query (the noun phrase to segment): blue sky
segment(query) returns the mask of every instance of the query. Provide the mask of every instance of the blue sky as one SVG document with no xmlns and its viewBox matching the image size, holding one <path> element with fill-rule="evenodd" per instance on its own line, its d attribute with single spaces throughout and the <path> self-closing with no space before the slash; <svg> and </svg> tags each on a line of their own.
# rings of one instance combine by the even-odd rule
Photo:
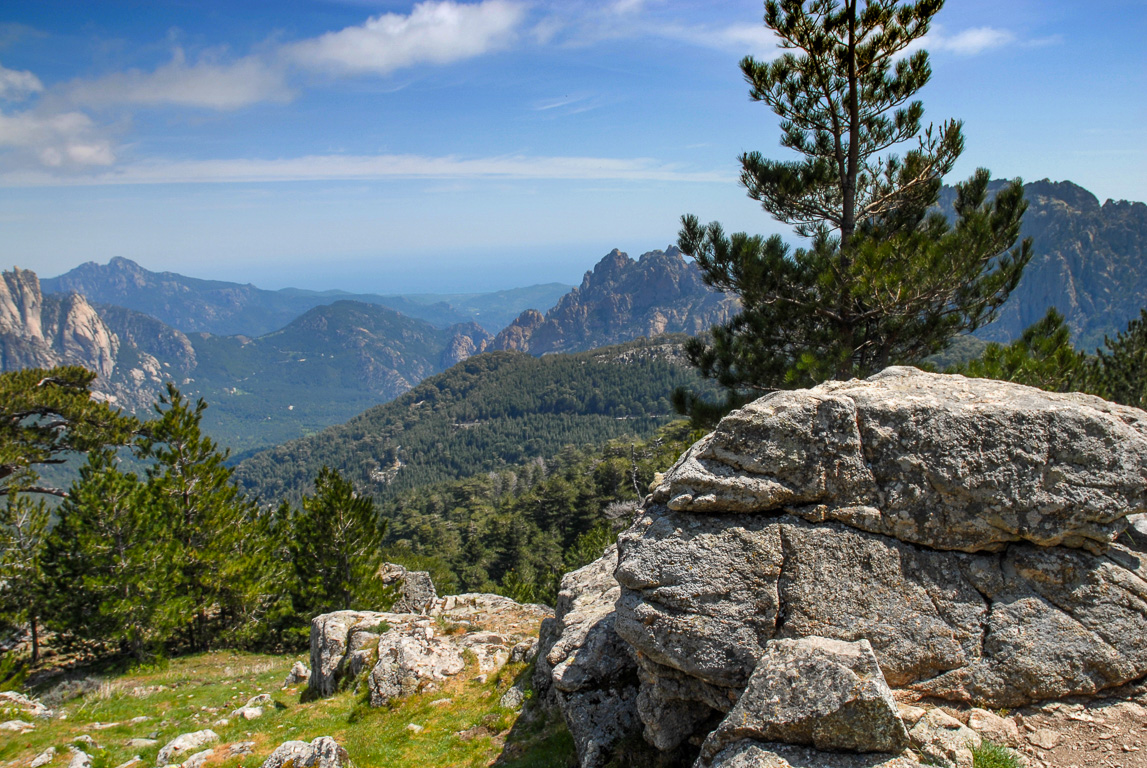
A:
<svg viewBox="0 0 1147 768">
<path fill-rule="evenodd" d="M 488 290 L 554 280 L 573 283 L 612 247 L 635 255 L 673 243 L 682 213 L 721 220 L 729 230 L 788 233 L 748 200 L 736 182 L 738 153 L 751 149 L 782 158 L 776 117 L 764 105 L 751 103 L 736 64 L 743 55 L 775 55 L 758 0 L 512 0 L 397 2 L 346 0 L 8 2 L 0 4 L 0 229 L 6 262 L 52 276 L 86 261 L 126 256 L 149 268 L 258 284 L 387 292 Z M 1104 198 L 1147 200 L 1147 0 L 948 0 L 926 42 L 935 75 L 922 93 L 927 121 L 964 120 L 967 149 L 949 181 L 960 180 L 982 165 L 999 177 L 1071 179 Z"/>
</svg>

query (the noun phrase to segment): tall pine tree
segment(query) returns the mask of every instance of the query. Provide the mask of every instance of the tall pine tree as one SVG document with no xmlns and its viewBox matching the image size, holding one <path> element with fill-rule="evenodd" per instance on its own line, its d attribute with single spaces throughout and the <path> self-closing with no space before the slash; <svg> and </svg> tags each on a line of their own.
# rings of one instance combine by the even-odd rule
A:
<svg viewBox="0 0 1147 768">
<path fill-rule="evenodd" d="M 867 375 L 889 364 L 913 362 L 943 349 L 956 334 L 973 330 L 990 319 L 1015 286 L 1030 255 L 1030 243 L 1015 246 L 1025 205 L 1019 179 L 988 198 L 988 172 L 982 169 L 957 188 L 954 225 L 935 209 L 943 178 L 963 151 L 962 125 L 956 121 L 922 129 L 923 105 L 911 97 L 930 80 L 931 71 L 926 50 L 910 50 L 926 33 L 943 0 L 767 0 L 764 22 L 775 34 L 784 53 L 769 63 L 747 57 L 740 63 L 753 100 L 767 104 L 781 119 L 782 145 L 803 157 L 792 161 L 768 160 L 755 151 L 741 155 L 741 182 L 768 214 L 791 226 L 808 244 L 791 251 L 779 236 L 727 235 L 716 221 L 704 227 L 695 216 L 684 216 L 678 246 L 695 258 L 708 285 L 740 295 L 743 312 L 687 346 L 688 356 L 701 372 L 726 387 L 729 407 L 767 390 L 810 385 L 826 379 Z M 703 420 L 720 412 L 687 393 L 678 393 L 677 406 Z M 901 157 L 887 151 L 906 142 L 916 143 Z"/>
</svg>

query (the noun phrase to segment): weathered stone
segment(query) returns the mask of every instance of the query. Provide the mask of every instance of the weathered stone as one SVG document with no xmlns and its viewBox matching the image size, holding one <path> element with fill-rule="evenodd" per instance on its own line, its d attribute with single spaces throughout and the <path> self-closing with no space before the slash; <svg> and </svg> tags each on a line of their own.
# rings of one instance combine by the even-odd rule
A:
<svg viewBox="0 0 1147 768">
<path fill-rule="evenodd" d="M 36 727 L 33 723 L 20 720 L 11 720 L 0 723 L 0 731 L 24 733 L 32 730 Z"/>
<path fill-rule="evenodd" d="M 499 698 L 499 706 L 507 709 L 516 710 L 521 708 L 525 700 L 525 690 L 519 685 L 513 685 Z"/>
<path fill-rule="evenodd" d="M 215 754 L 215 750 L 210 748 L 196 753 L 188 757 L 182 764 L 181 768 L 202 768 L 207 762 Z"/>
<path fill-rule="evenodd" d="M 1105 558 L 1077 549 L 1014 544 L 1002 553 L 967 554 L 926 549 L 836 523 L 813 524 L 789 515 L 687 515 L 653 504 L 619 540 L 622 555 L 616 576 L 624 588 L 617 604 L 616 629 L 644 658 L 735 694 L 744 688 L 766 642 L 774 637 L 822 636 L 845 641 L 869 639 L 889 685 L 945 699 L 1003 707 L 1099 691 L 1147 674 L 1147 584 L 1144 567 L 1127 568 L 1142 556 L 1113 544 Z"/>
<path fill-rule="evenodd" d="M 510 663 L 529 663 L 536 657 L 538 646 L 538 638 L 529 638 L 514 645 L 510 652 Z"/>
<path fill-rule="evenodd" d="M 174 762 L 182 762 L 183 756 L 219 740 L 219 736 L 212 730 L 207 729 L 183 734 L 170 741 L 160 749 L 157 758 L 157 766 L 164 766 Z"/>
<path fill-rule="evenodd" d="M 128 760 L 116 766 L 115 768 L 133 768 L 136 766 L 142 766 L 143 762 L 141 756 L 135 755 Z"/>
<path fill-rule="evenodd" d="M 939 709 L 932 709 L 916 723 L 909 733 L 913 745 L 918 749 L 925 761 L 935 764 L 957 768 L 973 768 L 972 749 L 980 747 L 982 738 L 975 732 Z"/>
<path fill-rule="evenodd" d="M 346 768 L 352 765 L 346 750 L 335 742 L 331 737 L 321 736 L 308 743 L 301 741 L 288 741 L 277 747 L 263 763 L 261 768 Z"/>
<path fill-rule="evenodd" d="M 745 739 L 812 746 L 819 750 L 898 753 L 908 746 L 908 734 L 897 713 L 896 704 L 880 670 L 870 644 L 864 640 L 852 643 L 816 637 L 770 640 L 744 692 L 722 723 L 709 735 L 702 749 L 702 759 L 710 760 L 729 745 Z"/>
<path fill-rule="evenodd" d="M 254 720 L 260 718 L 264 713 L 264 709 L 260 707 L 244 706 L 232 712 L 231 717 L 240 717 L 248 721 Z"/>
<path fill-rule="evenodd" d="M 615 632 L 613 607 L 619 593 L 619 586 L 613 576 L 617 555 L 616 547 L 611 547 L 600 559 L 563 577 L 554 620 L 543 622 L 534 688 L 542 697 L 553 696 L 573 736 L 582 768 L 596 768 L 610 761 L 617 743 L 641 732 L 641 723 L 637 715 L 637 690 L 636 667 L 628 647 Z"/>
<path fill-rule="evenodd" d="M 879 753 L 855 754 L 832 752 L 821 752 L 811 748 L 775 743 L 762 743 L 750 740 L 743 740 L 725 748 L 713 758 L 712 768 L 925 768 L 923 764 L 906 755 L 893 756 Z"/>
<path fill-rule="evenodd" d="M 283 683 L 283 687 L 288 687 L 293 685 L 309 683 L 311 673 L 307 666 L 300 661 L 296 661 L 289 672 Z"/>
<path fill-rule="evenodd" d="M 227 748 L 227 754 L 232 757 L 252 754 L 255 746 L 255 741 L 244 741 L 230 744 Z"/>
<path fill-rule="evenodd" d="M 912 368 L 890 368 L 868 379 L 826 383 L 812 389 L 771 393 L 726 417 L 714 432 L 693 446 L 669 471 L 653 496 L 675 510 L 694 514 L 765 513 L 790 508 L 814 520 L 834 519 L 861 529 L 933 548 L 972 552 L 998 549 L 1013 541 L 1101 549 L 1123 532 L 1125 516 L 1147 511 L 1147 413 L 1086 395 L 1051 393 L 1011 383 L 922 372 Z"/>
<path fill-rule="evenodd" d="M 1019 730 L 1014 720 L 979 708 L 972 708 L 968 714 L 968 727 L 980 734 L 984 738 L 997 744 L 1009 747 L 1016 747 L 1019 743 Z"/>
<path fill-rule="evenodd" d="M 320 696 L 328 696 L 334 693 L 346 667 L 354 633 L 376 628 L 387 622 L 394 615 L 388 613 L 355 611 L 340 611 L 318 616 L 312 620 L 310 637 L 312 673 L 308 686 Z"/>
<path fill-rule="evenodd" d="M 384 563 L 379 572 L 379 578 L 384 583 L 398 588 L 400 594 L 390 611 L 397 613 L 419 614 L 426 613 L 438 599 L 435 587 L 428 572 L 422 571 L 409 571 L 403 566 L 392 563 Z"/>
<path fill-rule="evenodd" d="M 92 768 L 93 764 L 93 760 L 91 756 L 85 752 L 72 746 L 70 749 L 71 755 L 67 768 Z"/>
<path fill-rule="evenodd" d="M 368 682 L 372 706 L 382 706 L 394 698 L 410 695 L 420 689 L 426 682 L 443 680 L 462 671 L 466 667 L 460 646 L 442 638 L 435 638 L 427 627 L 409 634 L 392 631 L 382 636 L 377 645 L 377 662 L 372 669 Z"/>
<path fill-rule="evenodd" d="M 50 763 L 54 759 L 56 752 L 56 747 L 50 746 L 37 755 L 29 764 L 29 768 L 41 768 Z"/>
<path fill-rule="evenodd" d="M 126 740 L 125 744 L 135 749 L 146 749 L 156 745 L 158 741 L 154 739 L 144 738 L 134 738 Z"/>
<path fill-rule="evenodd" d="M 1028 742 L 1037 747 L 1047 750 L 1054 749 L 1062 740 L 1062 735 L 1054 730 L 1044 728 L 1040 728 L 1026 735 Z"/>
</svg>

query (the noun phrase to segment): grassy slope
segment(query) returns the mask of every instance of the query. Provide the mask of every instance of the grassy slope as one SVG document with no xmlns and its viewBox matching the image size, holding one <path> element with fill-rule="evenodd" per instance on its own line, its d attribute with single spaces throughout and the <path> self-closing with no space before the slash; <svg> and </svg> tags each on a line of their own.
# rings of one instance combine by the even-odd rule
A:
<svg viewBox="0 0 1147 768">
<path fill-rule="evenodd" d="M 95 768 L 115 767 L 139 754 L 145 765 L 154 765 L 161 746 L 180 734 L 210 728 L 220 736 L 211 766 L 258 766 L 282 741 L 330 736 L 345 747 L 358 768 L 381 766 L 432 768 L 436 766 L 488 766 L 505 753 L 499 764 L 513 768 L 564 768 L 573 764 L 573 743 L 562 724 L 542 721 L 516 727 L 517 713 L 497 706 L 501 695 L 526 668 L 521 664 L 510 665 L 484 682 L 475 681 L 476 667 L 448 680 L 439 691 L 421 693 L 390 707 L 371 709 L 360 695 L 348 690 L 326 699 L 305 701 L 300 688 L 279 688 L 296 657 L 250 654 L 224 651 L 179 658 L 158 667 L 139 669 L 106 678 L 87 692 L 60 705 L 52 721 L 38 720 L 33 731 L 21 735 L 5 732 L 0 739 L 0 763 L 24 767 L 50 745 L 58 751 L 51 765 L 65 765 L 68 746 L 78 737 L 89 734 L 101 748 L 82 747 L 95 758 Z M 226 727 L 213 724 L 256 694 L 269 692 L 276 703 L 253 722 L 234 717 Z M 255 741 L 251 755 L 221 759 L 226 744 Z M 126 745 L 128 740 L 151 737 L 159 743 L 142 749 Z M 481 735 L 467 739 L 457 734 L 477 726 Z M 406 728 L 411 722 L 425 729 L 415 734 Z M 140 715 L 150 719 L 136 724 L 127 722 Z"/>
</svg>

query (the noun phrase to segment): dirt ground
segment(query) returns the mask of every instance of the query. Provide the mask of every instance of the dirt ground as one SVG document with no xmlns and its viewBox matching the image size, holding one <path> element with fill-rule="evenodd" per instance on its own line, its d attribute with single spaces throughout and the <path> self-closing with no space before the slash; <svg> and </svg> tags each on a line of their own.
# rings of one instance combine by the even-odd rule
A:
<svg viewBox="0 0 1147 768">
<path fill-rule="evenodd" d="M 1108 698 L 1084 702 L 1058 702 L 1032 709 L 1024 709 L 1012 714 L 1020 730 L 1022 744 L 1018 747 L 1033 768 L 1147 768 L 1147 697 L 1141 694 L 1130 700 Z"/>
</svg>

